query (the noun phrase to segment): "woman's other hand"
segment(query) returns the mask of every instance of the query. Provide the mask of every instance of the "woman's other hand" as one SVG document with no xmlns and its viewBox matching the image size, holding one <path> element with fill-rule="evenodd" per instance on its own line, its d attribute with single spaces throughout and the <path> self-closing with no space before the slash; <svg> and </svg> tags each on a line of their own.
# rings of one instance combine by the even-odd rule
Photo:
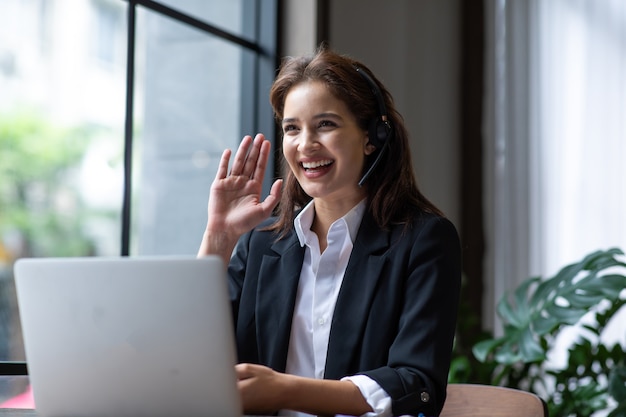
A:
<svg viewBox="0 0 626 417">
<path fill-rule="evenodd" d="M 280 409 L 284 407 L 282 398 L 289 375 L 285 374 L 279 373 L 265 366 L 245 363 L 246 364 L 237 364 L 235 368 L 238 381 L 238 388 L 241 395 L 244 412 L 246 414 L 256 414 L 271 415 Z"/>
<path fill-rule="evenodd" d="M 353 382 L 308 378 L 277 372 L 268 367 L 256 364 L 242 363 L 235 366 L 239 389 L 245 414 L 257 414 L 271 415 L 279 410 L 289 409 L 316 415 L 360 415 L 373 411 Z"/>
</svg>

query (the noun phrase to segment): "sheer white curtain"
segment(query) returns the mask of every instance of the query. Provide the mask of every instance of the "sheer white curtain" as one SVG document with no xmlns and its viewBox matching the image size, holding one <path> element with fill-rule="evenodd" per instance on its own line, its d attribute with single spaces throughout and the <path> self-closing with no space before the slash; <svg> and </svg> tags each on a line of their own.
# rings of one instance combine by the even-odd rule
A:
<svg viewBox="0 0 626 417">
<path fill-rule="evenodd" d="M 539 27 L 537 44 L 538 69 L 535 75 L 539 86 L 538 93 L 530 102 L 538 108 L 536 120 L 540 161 L 539 181 L 542 186 L 535 195 L 544 218 L 536 238 L 542 245 L 543 252 L 538 265 L 541 272 L 551 273 L 566 263 L 580 258 L 591 251 L 617 245 L 626 251 L 626 2 L 622 0 L 540 0 L 536 2 Z"/>
<path fill-rule="evenodd" d="M 616 246 L 626 251 L 626 0 L 490 0 L 488 6 L 487 104 L 485 127 L 487 165 L 485 170 L 488 244 L 485 316 L 495 321 L 493 307 L 502 294 L 530 275 L 550 276 L 566 265 L 593 251 Z"/>
</svg>

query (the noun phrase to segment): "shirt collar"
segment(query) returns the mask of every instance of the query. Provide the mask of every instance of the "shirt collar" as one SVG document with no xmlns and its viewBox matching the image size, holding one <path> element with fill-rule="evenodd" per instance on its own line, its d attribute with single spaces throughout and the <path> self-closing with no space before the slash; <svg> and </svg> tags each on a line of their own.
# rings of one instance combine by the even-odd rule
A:
<svg viewBox="0 0 626 417">
<path fill-rule="evenodd" d="M 315 212 L 313 199 L 311 200 L 294 219 L 294 227 L 301 246 L 305 246 L 307 239 L 307 234 L 311 233 L 310 229 L 311 227 Z M 341 218 L 335 221 L 333 225 L 338 222 L 344 222 L 347 227 L 350 238 L 353 244 L 366 208 L 366 199 L 363 199 Z"/>
</svg>

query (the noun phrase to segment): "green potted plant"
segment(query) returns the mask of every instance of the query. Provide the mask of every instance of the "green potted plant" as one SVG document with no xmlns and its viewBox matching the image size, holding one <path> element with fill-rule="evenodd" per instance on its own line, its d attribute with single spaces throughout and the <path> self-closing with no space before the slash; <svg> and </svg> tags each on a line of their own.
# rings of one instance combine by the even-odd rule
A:
<svg viewBox="0 0 626 417">
<path fill-rule="evenodd" d="M 513 387 L 535 392 L 545 400 L 552 416 L 590 416 L 599 411 L 610 417 L 626 417 L 626 349 L 619 342 L 607 344 L 602 337 L 607 326 L 626 302 L 626 266 L 622 250 L 612 249 L 591 253 L 579 262 L 566 266 L 550 279 L 534 277 L 525 281 L 510 294 L 505 294 L 497 306 L 497 311 L 503 327 L 501 336 L 486 338 L 473 346 L 473 354 L 480 363 L 490 367 L 492 384 Z M 562 331 L 575 325 L 580 330 L 565 352 L 567 360 L 566 366 L 557 368 L 552 364 L 548 356 Z"/>
</svg>

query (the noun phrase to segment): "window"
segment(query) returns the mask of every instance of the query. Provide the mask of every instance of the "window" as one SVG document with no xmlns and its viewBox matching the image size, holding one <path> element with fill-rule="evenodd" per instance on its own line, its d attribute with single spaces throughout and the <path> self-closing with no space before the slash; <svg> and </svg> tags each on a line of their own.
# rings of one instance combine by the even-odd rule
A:
<svg viewBox="0 0 626 417">
<path fill-rule="evenodd" d="M 24 361 L 12 278 L 12 262 L 23 256 L 91 256 L 172 254 L 195 254 L 204 229 L 208 194 L 218 158 L 224 147 L 236 147 L 243 135 L 261 131 L 274 138 L 274 122 L 268 96 L 276 65 L 276 27 L 277 5 L 275 0 L 188 0 L 165 3 L 146 0 L 77 0 L 72 2 L 4 0 L 0 3 L 0 204 L 0 362 Z M 0 381 L 0 403 L 27 389 L 24 379 L 14 382 Z M 41 34 L 26 23 L 36 20 L 46 21 L 45 46 L 40 45 Z M 266 178 L 267 188 L 273 179 Z"/>
</svg>

